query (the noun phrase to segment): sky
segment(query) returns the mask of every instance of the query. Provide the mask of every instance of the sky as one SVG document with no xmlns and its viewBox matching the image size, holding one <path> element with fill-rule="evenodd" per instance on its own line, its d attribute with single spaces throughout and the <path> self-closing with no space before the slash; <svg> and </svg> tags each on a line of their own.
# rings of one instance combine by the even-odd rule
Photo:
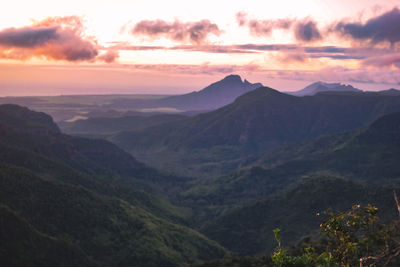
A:
<svg viewBox="0 0 400 267">
<path fill-rule="evenodd" d="M 211 0 L 194 1 L 168 0 L 163 1 L 149 0 L 144 1 L 132 0 L 71 0 L 67 1 L 41 0 L 15 0 L 7 2 L 7 8 L 0 9 L 0 96 L 80 94 L 174 94 L 185 93 L 200 89 L 230 74 L 237 74 L 251 82 L 260 82 L 267 86 L 283 91 L 298 90 L 315 81 L 349 83 L 363 90 L 381 90 L 400 87 L 400 0 L 278 0 L 241 1 Z"/>
</svg>

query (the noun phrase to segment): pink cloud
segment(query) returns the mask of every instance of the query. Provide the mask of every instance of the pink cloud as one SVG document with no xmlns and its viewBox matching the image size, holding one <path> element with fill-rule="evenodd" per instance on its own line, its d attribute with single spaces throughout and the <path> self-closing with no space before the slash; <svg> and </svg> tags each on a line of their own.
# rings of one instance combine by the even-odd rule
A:
<svg viewBox="0 0 400 267">
<path fill-rule="evenodd" d="M 380 68 L 385 67 L 396 67 L 400 69 L 400 53 L 395 53 L 391 54 L 379 56 L 367 58 L 367 59 L 363 61 L 363 65 L 367 66 L 371 66 Z"/>
<path fill-rule="evenodd" d="M 292 19 L 283 19 L 265 20 L 249 19 L 247 18 L 247 14 L 243 12 L 240 12 L 236 14 L 236 20 L 240 27 L 241 26 L 247 26 L 249 29 L 251 34 L 255 36 L 269 36 L 272 32 L 273 30 L 280 29 L 284 29 L 286 30 L 290 28 L 294 22 L 294 20 Z"/>
<path fill-rule="evenodd" d="M 47 18 L 41 21 L 35 21 L 33 25 L 20 28 L 11 28 L 0 30 L 0 58 L 9 59 L 26 60 L 35 57 L 43 58 L 53 60 L 61 60 L 74 62 L 83 61 L 95 61 L 99 53 L 99 47 L 96 40 L 92 37 L 84 36 L 84 29 L 81 18 L 76 16 L 68 17 L 55 17 Z"/>
<path fill-rule="evenodd" d="M 295 37 L 298 41 L 305 42 L 313 42 L 322 39 L 322 37 L 315 21 L 309 18 L 302 20 L 293 19 L 289 18 L 275 19 L 264 20 L 252 19 L 248 19 L 246 12 L 238 12 L 236 15 L 236 20 L 239 26 L 247 26 L 251 34 L 255 36 L 262 37 L 267 37 L 275 30 L 288 30 L 293 29 Z"/>
<path fill-rule="evenodd" d="M 207 39 L 209 35 L 219 36 L 222 32 L 216 24 L 212 23 L 208 20 L 202 20 L 195 22 L 180 22 L 178 19 L 173 22 L 169 22 L 162 20 L 144 20 L 139 22 L 132 28 L 131 33 L 135 35 L 143 35 L 147 36 L 151 38 L 156 38 L 165 37 L 174 41 L 183 42 L 188 42 L 194 44 L 199 44 L 204 43 Z"/>
<path fill-rule="evenodd" d="M 226 74 L 240 72 L 249 72 L 258 71 L 261 67 L 255 64 L 237 65 L 224 64 L 218 65 L 213 65 L 206 62 L 202 64 L 198 65 L 180 64 L 144 64 L 124 65 L 124 67 L 129 69 L 136 70 L 141 70 L 154 71 L 163 73 L 182 74 L 189 74 L 193 75 L 200 74 L 212 75 L 217 74 Z"/>
<path fill-rule="evenodd" d="M 111 49 L 107 51 L 103 54 L 98 56 L 97 58 L 98 60 L 102 60 L 107 63 L 111 63 L 115 62 L 118 57 L 119 59 L 119 53 L 115 50 L 111 50 Z"/>
<path fill-rule="evenodd" d="M 289 80 L 306 81 L 316 81 L 320 80 L 330 82 L 328 81 L 343 82 L 351 82 L 375 84 L 400 84 L 400 70 L 395 70 L 367 69 L 350 69 L 336 66 L 338 67 L 329 67 L 319 70 L 314 71 L 302 70 L 266 70 L 264 74 L 266 78 L 267 77 L 275 79 Z"/>
</svg>

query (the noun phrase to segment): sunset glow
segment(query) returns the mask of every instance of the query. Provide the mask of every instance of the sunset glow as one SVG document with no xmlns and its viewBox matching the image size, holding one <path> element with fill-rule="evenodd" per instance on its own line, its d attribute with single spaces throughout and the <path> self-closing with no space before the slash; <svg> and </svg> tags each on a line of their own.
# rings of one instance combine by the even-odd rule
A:
<svg viewBox="0 0 400 267">
<path fill-rule="evenodd" d="M 122 1 L 26 1 L 20 0 L 8 3 L 6 8 L 0 9 L 0 96 L 11 95 L 41 95 L 131 93 L 168 94 L 183 93 L 200 89 L 209 83 L 232 73 L 239 74 L 253 82 L 259 82 L 283 91 L 295 90 L 317 80 L 355 84 L 365 90 L 398 88 L 400 81 L 400 0 L 330 1 L 316 1 L 311 0 L 295 1 L 284 0 L 278 1 Z"/>
</svg>

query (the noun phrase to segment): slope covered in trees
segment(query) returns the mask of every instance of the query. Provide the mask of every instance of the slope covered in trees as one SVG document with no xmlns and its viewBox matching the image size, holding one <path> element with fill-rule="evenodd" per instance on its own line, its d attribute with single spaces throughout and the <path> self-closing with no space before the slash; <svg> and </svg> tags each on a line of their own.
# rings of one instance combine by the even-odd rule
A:
<svg viewBox="0 0 400 267">
<path fill-rule="evenodd" d="M 165 201 L 154 196 L 168 183 L 174 183 L 173 177 L 165 176 L 139 163 L 131 156 L 107 141 L 70 137 L 59 132 L 58 128 L 47 115 L 12 105 L 2 105 L 0 109 L 0 203 L 7 206 L 30 224 L 34 229 L 47 236 L 57 244 L 66 240 L 101 265 L 112 266 L 177 266 L 183 263 L 192 263 L 223 256 L 226 252 L 222 247 L 195 231 L 179 224 L 185 221 L 177 208 Z M 36 251 L 48 255 L 47 244 L 52 242 L 38 239 Z M 23 245 L 23 238 L 16 246 Z M 174 180 L 179 184 L 179 177 Z M 145 192 L 153 192 L 153 196 Z"/>
<path fill-rule="evenodd" d="M 156 126 L 133 132 L 122 132 L 112 137 L 112 141 L 147 163 L 162 168 L 171 167 L 174 171 L 196 175 L 204 175 L 223 174 L 251 160 L 260 153 L 272 152 L 276 148 L 286 145 L 312 139 L 324 134 L 336 133 L 358 128 L 364 126 L 383 115 L 400 111 L 400 98 L 396 96 L 387 96 L 378 94 L 360 93 L 327 93 L 304 97 L 297 97 L 281 93 L 270 88 L 261 87 L 237 98 L 235 102 L 217 110 L 192 117 L 173 123 Z"/>
</svg>

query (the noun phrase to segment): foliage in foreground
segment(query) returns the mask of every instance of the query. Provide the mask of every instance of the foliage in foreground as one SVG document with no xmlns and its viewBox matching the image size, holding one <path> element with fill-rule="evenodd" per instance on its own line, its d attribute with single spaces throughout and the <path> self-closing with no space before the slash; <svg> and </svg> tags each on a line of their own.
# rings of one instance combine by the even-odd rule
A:
<svg viewBox="0 0 400 267">
<path fill-rule="evenodd" d="M 321 225 L 322 234 L 328 239 L 328 244 L 325 251 L 321 253 L 316 253 L 314 248 L 310 247 L 305 249 L 304 253 L 296 256 L 292 256 L 287 253 L 287 250 L 281 247 L 280 229 L 275 229 L 274 232 L 278 245 L 271 257 L 274 266 L 280 267 L 293 266 L 344 266 L 348 267 L 353 266 L 399 266 L 400 262 L 400 221 L 396 220 L 388 225 L 381 223 L 377 215 L 378 209 L 370 205 L 363 207 L 359 205 L 354 205 L 350 211 L 335 213 L 330 211 L 324 212 L 328 217 Z M 395 197 L 397 204 L 397 197 Z"/>
<path fill-rule="evenodd" d="M 289 249 L 282 246 L 281 241 L 281 233 L 280 229 L 274 229 L 275 238 L 278 244 L 271 256 L 263 256 L 227 257 L 200 265 L 202 267 L 226 267 L 230 266 L 239 267 L 345 267 L 361 266 L 359 267 L 392 266 L 400 266 L 400 220 L 395 220 L 387 224 L 382 223 L 377 216 L 378 209 L 374 206 L 370 205 L 363 206 L 359 205 L 354 205 L 349 211 L 336 213 L 328 210 L 320 216 L 325 218 L 320 225 L 322 235 L 322 239 L 303 249 L 299 252 L 299 247 L 293 249 Z M 400 213 L 400 205 L 398 204 L 399 211 Z"/>
</svg>

